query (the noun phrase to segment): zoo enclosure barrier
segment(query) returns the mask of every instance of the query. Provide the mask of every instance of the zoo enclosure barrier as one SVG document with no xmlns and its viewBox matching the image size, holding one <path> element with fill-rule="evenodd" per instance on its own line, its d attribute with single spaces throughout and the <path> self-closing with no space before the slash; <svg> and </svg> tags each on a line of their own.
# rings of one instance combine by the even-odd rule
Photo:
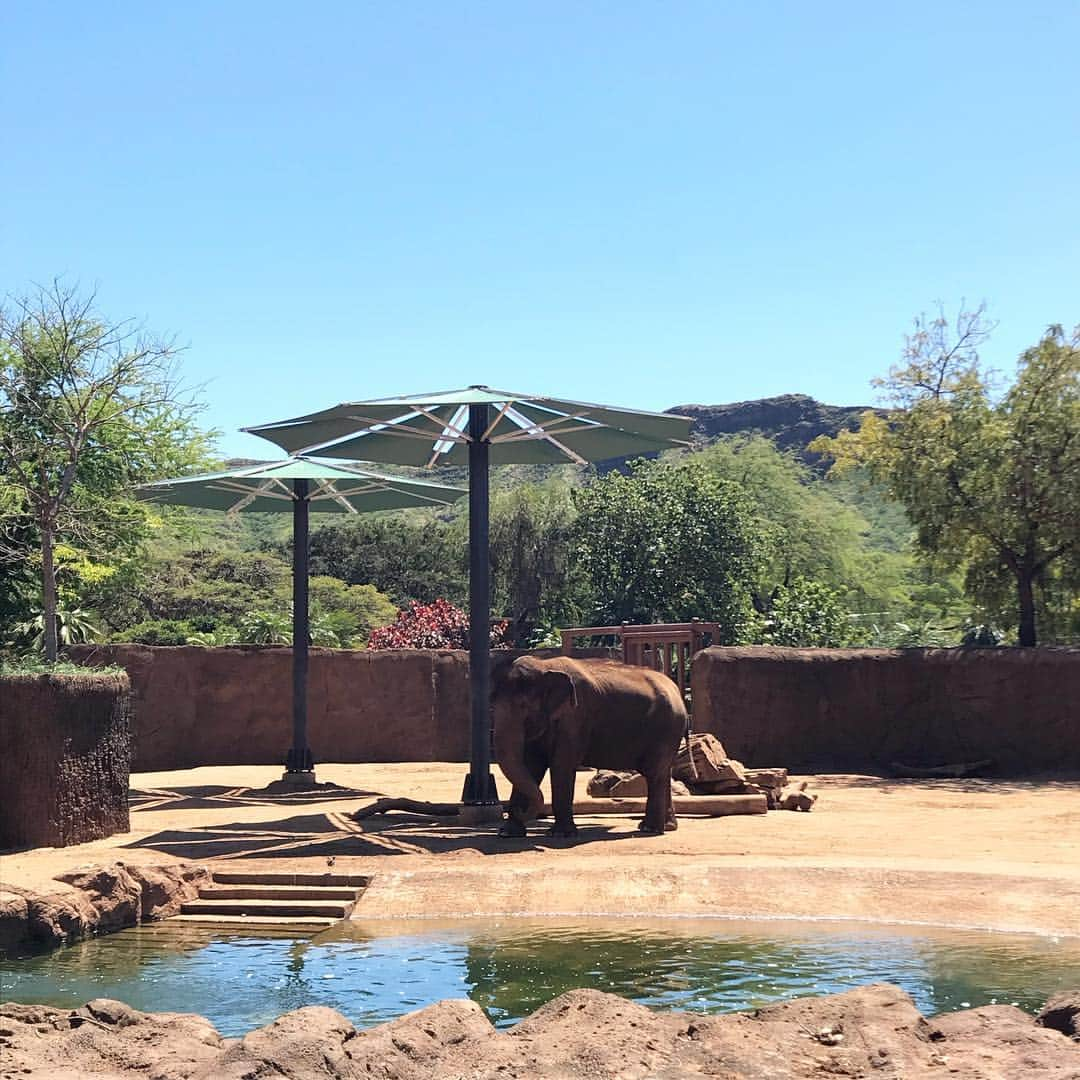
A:
<svg viewBox="0 0 1080 1080">
<path fill-rule="evenodd" d="M 690 672 L 690 662 L 695 653 L 715 643 L 718 636 L 718 624 L 696 620 L 684 623 L 632 624 L 598 627 L 574 627 L 561 630 L 562 649 L 563 655 L 573 655 L 576 640 L 585 639 L 590 644 L 600 639 L 620 642 L 623 662 L 652 669 L 664 673 L 677 684 L 689 710 L 692 706 Z"/>
</svg>

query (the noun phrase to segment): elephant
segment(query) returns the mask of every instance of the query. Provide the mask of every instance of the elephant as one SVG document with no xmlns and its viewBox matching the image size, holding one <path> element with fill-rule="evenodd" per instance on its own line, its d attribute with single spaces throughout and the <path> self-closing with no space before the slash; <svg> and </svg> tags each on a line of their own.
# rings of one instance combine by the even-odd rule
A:
<svg viewBox="0 0 1080 1080">
<path fill-rule="evenodd" d="M 499 836 L 520 837 L 526 834 L 526 823 L 539 815 L 543 804 L 539 783 L 550 768 L 554 822 L 549 834 L 564 837 L 576 835 L 573 811 L 575 772 L 580 765 L 640 771 L 646 778 L 648 791 L 645 815 L 638 829 L 653 835 L 677 829 L 671 798 L 671 766 L 687 726 L 687 711 L 677 685 L 662 673 L 609 660 L 523 657 L 516 659 L 496 685 L 493 696 L 495 758 L 513 788 Z"/>
</svg>

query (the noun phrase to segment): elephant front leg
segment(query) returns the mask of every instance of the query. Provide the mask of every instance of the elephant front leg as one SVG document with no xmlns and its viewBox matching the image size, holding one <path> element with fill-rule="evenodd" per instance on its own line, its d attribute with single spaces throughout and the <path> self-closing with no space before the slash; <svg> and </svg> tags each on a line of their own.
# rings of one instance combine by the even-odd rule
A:
<svg viewBox="0 0 1080 1080">
<path fill-rule="evenodd" d="M 576 768 L 573 761 L 563 761 L 558 763 L 553 762 L 551 768 L 552 804 L 554 822 L 549 831 L 549 835 L 556 837 L 572 837 L 578 835 L 573 816 L 573 800 L 576 775 Z"/>
<path fill-rule="evenodd" d="M 512 791 L 507 807 L 507 817 L 498 831 L 499 836 L 505 838 L 520 838 L 527 836 L 527 825 L 529 821 L 541 815 L 543 807 L 527 792 L 515 787 Z M 523 756 L 525 768 L 538 789 L 547 770 L 546 756 L 541 749 L 533 746 L 526 746 Z"/>
</svg>

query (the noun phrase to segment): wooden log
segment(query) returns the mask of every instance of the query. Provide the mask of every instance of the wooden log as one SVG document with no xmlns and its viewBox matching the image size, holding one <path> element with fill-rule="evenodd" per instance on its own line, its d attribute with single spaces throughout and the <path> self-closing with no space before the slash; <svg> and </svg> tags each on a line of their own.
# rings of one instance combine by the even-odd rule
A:
<svg viewBox="0 0 1080 1080">
<path fill-rule="evenodd" d="M 401 811 L 428 816 L 446 817 L 459 816 L 461 803 L 435 803 L 403 798 L 381 798 L 371 804 L 354 811 L 350 816 L 353 820 L 358 821 L 391 811 Z"/>
<path fill-rule="evenodd" d="M 728 795 L 673 797 L 673 807 L 676 815 L 711 817 L 750 814 L 765 814 L 767 810 L 767 800 L 764 794 L 736 794 Z M 573 807 L 575 815 L 619 815 L 630 816 L 641 815 L 645 812 L 646 798 L 587 798 L 575 800 Z M 547 802 L 543 812 L 549 817 L 552 813 L 551 804 Z"/>
</svg>

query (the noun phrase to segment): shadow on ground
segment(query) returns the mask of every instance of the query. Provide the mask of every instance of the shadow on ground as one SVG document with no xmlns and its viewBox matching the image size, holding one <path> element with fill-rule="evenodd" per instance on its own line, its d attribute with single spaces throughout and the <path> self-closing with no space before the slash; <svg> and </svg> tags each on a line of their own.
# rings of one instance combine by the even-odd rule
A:
<svg viewBox="0 0 1080 1080">
<path fill-rule="evenodd" d="M 322 812 L 283 818 L 275 821 L 241 822 L 182 830 L 163 830 L 124 845 L 129 849 L 151 849 L 193 861 L 283 858 L 282 859 L 452 853 L 463 850 L 489 855 L 553 848 L 561 849 L 602 840 L 628 839 L 638 835 L 634 830 L 616 830 L 608 825 L 579 825 L 579 836 L 567 840 L 545 836 L 546 824 L 534 826 L 532 836 L 520 839 L 506 839 L 496 836 L 496 826 L 460 826 L 418 815 L 398 813 L 356 822 L 346 813 Z"/>
<path fill-rule="evenodd" d="M 1007 795 L 1016 793 L 1051 792 L 1080 792 L 1080 777 L 1074 775 L 1043 777 L 1017 778 L 976 777 L 954 778 L 908 778 L 887 776 L 821 775 L 800 777 L 807 779 L 811 789 L 826 788 L 833 782 L 848 788 L 872 788 L 886 795 L 894 790 L 919 791 L 928 793 Z"/>
<path fill-rule="evenodd" d="M 164 789 L 130 789 L 128 806 L 138 811 L 209 809 L 219 808 L 224 804 L 243 806 L 290 806 L 371 797 L 380 797 L 382 793 L 348 788 L 324 788 L 284 793 L 269 793 L 263 790 L 243 787 L 229 788 L 221 784 Z"/>
</svg>

